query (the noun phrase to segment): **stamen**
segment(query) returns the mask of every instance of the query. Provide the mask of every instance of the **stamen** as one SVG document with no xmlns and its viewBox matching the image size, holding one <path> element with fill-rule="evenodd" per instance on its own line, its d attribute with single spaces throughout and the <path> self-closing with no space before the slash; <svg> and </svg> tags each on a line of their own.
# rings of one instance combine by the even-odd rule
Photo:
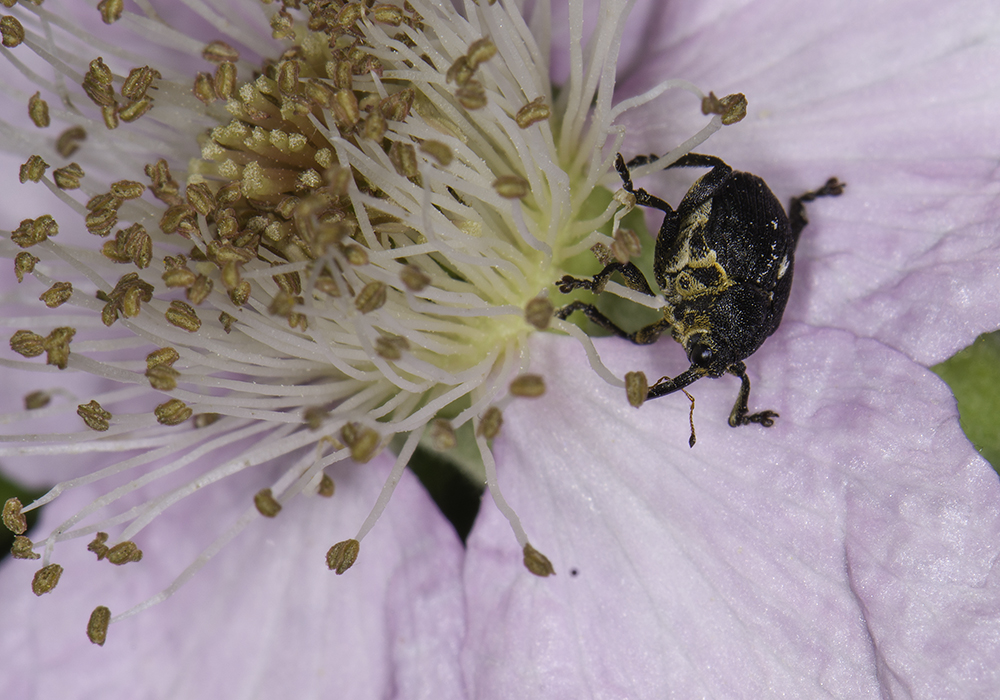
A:
<svg viewBox="0 0 1000 700">
<path fill-rule="evenodd" d="M 27 508 L 11 503 L 9 522 L 77 487 L 117 476 L 116 484 L 46 535 L 38 590 L 51 590 L 61 570 L 49 561 L 57 544 L 83 537 L 97 557 L 122 565 L 142 558 L 135 536 L 170 506 L 237 472 L 278 460 L 289 466 L 167 589 L 116 616 L 100 606 L 87 626 L 90 640 L 103 645 L 109 626 L 169 597 L 250 521 L 279 515 L 303 491 L 332 497 L 335 486 L 323 469 L 342 460 L 366 463 L 405 434 L 389 477 L 355 538 L 331 547 L 327 565 L 341 574 L 355 562 L 361 542 L 376 524 L 423 434 L 437 450 L 455 449 L 471 420 L 493 499 L 509 521 L 532 574 L 551 575 L 552 564 L 529 544 L 518 517 L 503 499 L 488 441 L 499 436 L 504 408 L 545 392 L 545 377 L 529 373 L 528 335 L 551 327 L 582 342 L 594 371 L 615 387 L 625 384 L 602 364 L 591 342 L 579 328 L 554 317 L 553 286 L 568 259 L 598 245 L 623 262 L 639 252 L 634 233 L 621 229 L 621 201 L 583 218 L 588 199 L 601 182 L 616 182 L 610 161 L 624 134 L 613 122 L 625 110 L 670 88 L 698 89 L 675 81 L 611 109 L 614 74 L 627 0 L 602 0 L 604 21 L 584 48 L 582 2 L 570 1 L 571 78 L 554 100 L 548 72 L 547 3 L 539 3 L 529 26 L 510 4 L 465 3 L 460 14 L 447 2 L 346 3 L 334 14 L 315 3 L 284 3 L 269 17 L 227 16 L 203 2 L 184 2 L 221 36 L 207 44 L 170 27 L 142 0 L 137 15 L 118 0 L 97 3 L 104 22 L 205 62 L 201 72 L 157 64 L 78 28 L 61 13 L 23 4 L 0 21 L 3 45 L 35 54 L 29 62 L 10 61 L 39 91 L 16 94 L 36 128 L 67 122 L 54 146 L 61 158 L 79 157 L 50 171 L 40 131 L 1 127 L 9 142 L 22 150 L 21 183 L 41 183 L 71 211 L 60 223 L 102 239 L 68 240 L 51 214 L 24 220 L 10 237 L 18 248 L 13 267 L 28 301 L 58 310 L 44 329 L 17 315 L 5 317 L 11 349 L 26 360 L 2 360 L 7 366 L 53 368 L 114 380 L 120 387 L 79 398 L 65 389 L 26 397 L 25 409 L 2 417 L 3 423 L 64 416 L 72 423 L 59 434 L 13 428 L 0 452 L 47 456 L 107 452 L 110 463 L 93 473 L 58 484 Z M 711 124 L 657 164 L 660 168 L 739 112 L 737 99 L 706 101 Z M 277 44 L 258 66 L 233 47 L 255 47 L 265 18 Z M 133 506 L 121 500 L 167 477 L 177 482 Z M 607 289 L 650 306 L 660 301 L 610 283 Z M 31 542 L 18 533 L 17 556 L 38 557 Z M 40 61 L 52 68 L 55 80 L 37 74 L 29 67 Z"/>
</svg>

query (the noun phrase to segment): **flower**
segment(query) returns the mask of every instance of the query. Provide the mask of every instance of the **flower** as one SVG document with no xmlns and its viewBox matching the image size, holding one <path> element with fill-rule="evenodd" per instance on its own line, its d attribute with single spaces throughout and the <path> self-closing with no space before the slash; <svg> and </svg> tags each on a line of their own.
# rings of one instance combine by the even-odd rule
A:
<svg viewBox="0 0 1000 700">
<path fill-rule="evenodd" d="M 319 499 L 300 499 L 255 534 L 238 539 L 208 564 L 229 585 L 211 587 L 208 571 L 180 590 L 172 601 L 113 628 L 105 650 L 50 646 L 58 630 L 29 623 L 33 615 L 60 620 L 51 603 L 69 584 L 16 611 L 21 625 L 45 634 L 47 659 L 64 659 L 53 685 L 101 664 L 120 664 L 101 676 L 104 693 L 135 694 L 129 670 L 145 656 L 163 652 L 165 637 L 185 665 L 163 664 L 149 681 L 168 694 L 308 694 L 328 682 L 350 697 L 421 694 L 495 696 L 538 693 L 644 696 L 882 694 L 969 695 L 995 686 L 996 596 L 988 575 L 995 553 L 997 483 L 963 441 L 940 385 L 914 372 L 920 351 L 937 360 L 946 347 L 997 323 L 983 307 L 965 312 L 962 331 L 943 334 L 922 318 L 882 331 L 913 298 L 898 286 L 922 288 L 922 269 L 950 278 L 968 260 L 960 245 L 986 247 L 992 185 L 972 182 L 965 228 L 953 221 L 917 242 L 899 235 L 883 256 L 927 251 L 920 264 L 869 264 L 884 237 L 863 239 L 835 218 L 843 205 L 820 204 L 808 233 L 819 249 L 801 248 L 795 290 L 782 330 L 752 359 L 756 401 L 772 400 L 783 416 L 774 429 L 730 429 L 707 416 L 725 416 L 733 389 L 726 380 L 698 383 L 699 445 L 695 452 L 685 446 L 687 405 L 665 399 L 635 411 L 622 403 L 622 393 L 592 373 L 576 341 L 534 334 L 526 342 L 547 390 L 543 398 L 506 405 L 504 427 L 494 443 L 503 490 L 560 574 L 543 580 L 523 573 L 520 547 L 493 510 L 484 508 L 464 556 L 433 510 L 405 478 L 372 539 L 391 531 L 351 572 L 358 594 L 318 583 L 298 562 L 319 559 L 322 524 L 333 508 Z M 699 6 L 700 18 L 653 3 L 638 8 L 652 43 L 617 90 L 621 100 L 678 73 L 741 89 L 755 80 L 754 49 L 788 24 L 789 6 L 757 1 L 741 11 Z M 810 157 L 801 139 L 779 159 L 803 113 L 839 117 L 855 104 L 846 100 L 795 113 L 773 95 L 777 80 L 763 71 L 757 93 L 783 135 L 776 139 L 758 110 L 745 126 L 757 139 L 721 134 L 711 148 L 741 168 L 761 173 L 780 194 L 795 194 L 835 172 L 855 192 L 872 187 L 869 165 Z M 199 550 L 205 522 L 248 506 L 255 489 L 244 470 L 197 509 L 185 502 L 160 514 L 142 566 L 172 571 Z M 676 374 L 678 358 L 660 344 L 643 350 L 614 340 L 596 343 L 603 359 L 619 376 L 631 368 Z M 656 102 L 630 122 L 625 152 L 663 151 L 664 129 L 680 122 Z M 370 470 L 333 467 L 338 493 L 372 497 L 394 462 L 384 454 L 372 457 Z M 778 46 L 793 55 L 829 25 L 829 18 L 813 16 Z M 815 44 L 862 58 L 872 45 L 847 43 Z M 354 498 L 335 517 L 355 524 L 367 509 Z M 852 314 L 844 308 L 844 268 L 859 296 Z M 969 46 L 964 25 L 933 51 Z M 995 293 L 982 274 L 969 277 L 967 293 Z M 929 44 L 921 44 L 895 66 L 920 65 Z M 802 76 L 786 87 L 825 89 L 816 75 Z M 883 113 L 898 114 L 900 94 L 887 94 Z M 905 209 L 887 209 L 895 225 L 913 218 Z M 9 600 L 13 567 L 8 563 L 0 582 Z M 691 32 L 699 41 L 656 52 Z M 143 579 L 140 600 L 164 585 Z M 778 169 L 798 155 L 803 165 L 783 175 Z M 927 294 L 939 305 L 942 287 L 927 284 Z M 199 528 L 169 528 L 171 521 L 199 522 Z M 571 13 L 571 36 L 578 37 L 580 13 Z M 329 609 L 329 623 L 318 633 L 315 620 Z M 21 676 L 15 691 L 43 682 Z M 341 635 L 351 614 L 365 619 Z M 269 558 L 259 552 L 262 541 L 277 551 Z M 862 7 L 832 9 L 868 17 Z M 224 651 L 239 639 L 237 655 Z M 886 230 L 878 217 L 870 230 Z"/>
<path fill-rule="evenodd" d="M 4 523 L 17 534 L 16 559 L 39 559 L 30 586 L 38 597 L 63 590 L 84 564 L 75 556 L 157 573 L 134 580 L 130 595 L 92 603 L 86 630 L 91 642 L 105 645 L 109 627 L 173 596 L 232 539 L 260 517 L 309 519 L 315 503 L 287 515 L 301 493 L 351 500 L 376 473 L 384 482 L 367 517 L 355 517 L 354 532 L 326 551 L 326 564 L 340 575 L 352 566 L 422 439 L 442 451 L 465 439 L 479 451 L 486 481 L 532 573 L 545 577 L 553 571 L 504 501 L 487 441 L 496 437 L 506 405 L 544 393 L 544 377 L 527 373 L 528 336 L 551 325 L 592 348 L 580 330 L 552 316 L 552 282 L 579 265 L 597 267 L 589 248 L 616 249 L 620 205 L 600 184 L 618 181 L 610 166 L 623 132 L 613 124 L 626 108 L 610 108 L 624 1 L 602 4 L 608 23 L 595 34 L 589 51 L 570 50 L 570 76 L 557 96 L 548 77 L 545 13 L 533 18 L 539 42 L 519 14 L 492 2 L 458 11 L 435 3 L 285 2 L 268 14 L 234 2 L 235 17 L 201 6 L 202 23 L 224 29 L 224 39 L 196 40 L 175 28 L 192 23 L 172 6 L 126 13 L 122 3 L 108 0 L 79 18 L 63 3 L 24 4 L 2 20 L 8 59 L 27 84 L 28 131 L 6 128 L 22 150 L 17 191 L 47 191 L 4 243 L 17 277 L 6 315 L 13 406 L 5 413 L 7 467 L 25 479 L 57 484 L 26 509 L 14 498 L 4 505 Z M 410 510 L 429 522 L 380 554 L 390 568 L 408 566 L 433 589 L 454 589 L 458 547 L 426 502 L 410 494 Z M 137 37 L 186 55 L 158 61 L 122 48 Z M 48 504 L 42 538 L 26 536 L 22 512 Z M 37 457 L 71 457 L 47 474 Z M 369 591 L 388 590 L 385 569 L 375 581 L 361 580 Z M 177 543 L 176 519 L 200 526 Z M 705 139 L 723 120 L 716 115 L 689 143 Z M 58 136 L 49 142 L 36 136 L 54 125 Z M 266 22 L 271 41 L 263 47 L 257 39 Z M 51 314 L 38 317 L 36 293 Z"/>
</svg>

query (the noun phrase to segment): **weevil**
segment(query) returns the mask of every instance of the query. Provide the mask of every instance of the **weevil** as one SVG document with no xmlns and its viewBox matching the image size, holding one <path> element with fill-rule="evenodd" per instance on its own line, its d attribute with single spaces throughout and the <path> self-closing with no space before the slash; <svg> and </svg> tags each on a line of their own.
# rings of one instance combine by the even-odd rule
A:
<svg viewBox="0 0 1000 700">
<path fill-rule="evenodd" d="M 656 240 L 653 267 L 656 282 L 664 299 L 663 318 L 633 332 L 625 331 L 591 304 L 576 300 L 555 311 L 560 320 L 579 310 L 594 323 L 638 345 L 652 344 L 667 330 L 684 348 L 691 366 L 675 378 L 663 377 L 648 388 L 647 400 L 673 394 L 703 377 L 717 378 L 728 373 L 742 380 L 739 393 L 728 420 L 731 427 L 755 423 L 770 428 L 778 414 L 770 409 L 750 414 L 748 407 L 750 385 L 745 362 L 779 326 L 790 292 L 796 244 L 808 221 L 804 204 L 819 197 L 842 195 L 844 184 L 831 177 L 822 187 L 791 199 L 788 215 L 762 178 L 735 170 L 718 157 L 689 153 L 666 167 L 711 167 L 690 187 L 677 209 L 643 189 L 634 189 L 630 170 L 658 159 L 655 155 L 637 157 L 626 164 L 620 152 L 614 162 L 625 191 L 635 197 L 636 204 L 665 212 Z M 612 273 L 619 272 L 630 289 L 656 297 L 642 272 L 631 262 L 612 262 L 589 280 L 565 276 L 556 283 L 563 294 L 579 288 L 601 293 Z"/>
</svg>

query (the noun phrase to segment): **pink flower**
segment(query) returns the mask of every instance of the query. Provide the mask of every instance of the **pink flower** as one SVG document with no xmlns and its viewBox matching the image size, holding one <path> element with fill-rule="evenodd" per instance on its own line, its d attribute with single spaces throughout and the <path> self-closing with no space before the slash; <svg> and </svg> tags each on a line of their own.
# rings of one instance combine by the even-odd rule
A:
<svg viewBox="0 0 1000 700">
<path fill-rule="evenodd" d="M 503 406 L 504 423 L 492 446 L 498 484 L 525 527 L 515 538 L 500 511 L 484 503 L 465 549 L 413 477 L 405 473 L 354 567 L 338 578 L 322 566 L 330 544 L 355 536 L 395 462 L 386 451 L 362 465 L 312 456 L 317 442 L 282 448 L 297 432 L 254 428 L 267 422 L 226 401 L 230 384 L 203 391 L 186 386 L 185 402 L 216 407 L 233 425 L 212 435 L 225 442 L 195 469 L 152 481 L 111 503 L 110 490 L 192 453 L 194 432 L 147 425 L 117 430 L 152 409 L 149 387 L 128 381 L 128 344 L 93 323 L 77 358 L 98 359 L 104 341 L 123 384 L 75 383 L 89 368 L 49 374 L 81 404 L 96 394 L 123 402 L 110 421 L 118 449 L 141 437 L 164 447 L 139 469 L 69 489 L 43 511 L 39 532 L 48 533 L 89 503 L 119 508 L 91 516 L 119 531 L 147 511 L 156 518 L 136 535 L 145 557 L 119 568 L 96 561 L 80 540 L 59 543 L 54 559 L 65 568 L 61 585 L 39 599 L 27 594 L 37 567 L 7 558 L 0 569 L 0 596 L 6 600 L 2 684 L 11 697 L 476 697 L 989 697 L 1000 687 L 1000 597 L 992 567 L 998 553 L 1000 484 L 961 433 L 951 393 L 926 368 L 1000 324 L 997 232 L 996 131 L 996 14 L 975 4 L 837 4 L 802 11 L 800 3 L 639 3 L 623 35 L 616 104 L 676 77 L 721 95 L 743 92 L 749 116 L 696 148 L 763 177 L 783 201 L 836 176 L 848 184 L 844 197 L 814 202 L 797 252 L 795 282 L 782 327 L 748 362 L 752 409 L 776 409 L 776 426 L 728 428 L 737 379 L 702 380 L 693 386 L 698 445 L 687 447 L 689 402 L 677 394 L 632 409 L 621 390 L 594 372 L 579 339 L 518 330 L 498 377 L 469 387 L 472 401 Z M 624 112 L 625 144 L 584 128 L 557 153 L 666 153 L 702 127 L 697 101 L 670 93 Z M 70 409 L 61 424 L 34 422 L 37 432 L 80 434 L 61 454 L 30 462 L 6 447 L 10 472 L 39 484 L 87 476 L 110 461 Z M 593 343 L 614 378 L 639 369 L 649 377 L 674 376 L 688 366 L 681 349 L 666 339 L 650 347 L 604 338 Z M 251 502 L 263 485 L 287 485 L 295 469 L 323 471 L 337 484 L 333 500 L 277 494 L 285 506 L 276 519 L 260 519 Z M 113 613 L 175 589 L 177 594 L 111 626 L 103 649 L 83 638 L 90 610 L 108 604 Z M 47 317 L 33 299 L 46 288 L 28 279 L 7 294 L 8 325 Z M 643 178 L 638 184 L 676 204 L 697 173 L 686 169 Z M 12 412 L 37 377 L 12 369 L 30 361 L 10 352 L 2 358 Z M 547 389 L 541 398 L 503 398 L 509 379 L 530 367 Z M 553 23 L 554 57 L 580 43 L 576 4 L 566 20 Z M 534 577 L 521 565 L 524 530 L 558 575 Z M 608 31 L 620 8 L 588 2 L 587 31 Z M 293 411 L 265 387 L 255 396 L 241 384 L 251 411 Z M 220 335 L 214 346 L 245 365 L 214 377 L 243 382 L 249 363 Z M 176 579 L 215 542 L 226 545 L 188 582 Z M 260 26 L 257 4 L 248 2 L 233 36 Z M 307 359 L 310 347 L 283 340 L 266 351 Z M 524 306 L 521 296 L 492 296 L 480 288 L 490 308 Z M 565 261 L 556 254 L 539 264 L 549 285 Z M 142 163 L 140 143 L 121 148 L 121 162 Z M 224 481 L 210 475 L 241 454 L 253 465 L 233 465 Z M 556 182 L 542 151 L 532 151 L 541 177 Z M 498 19 L 504 0 L 467 11 Z M 572 76 L 573 60 L 553 59 L 554 76 Z M 44 145 L 32 126 L 13 147 Z M 301 389 L 324 385 L 300 364 Z M 160 500 L 177 489 L 194 494 L 170 507 Z M 212 39 L 198 30 L 185 55 Z M 12 443 L 43 451 L 45 438 Z M 153 99 L 171 105 L 166 81 Z M 662 216 L 652 211 L 646 221 L 654 233 Z M 180 63 L 180 76 L 205 69 Z M 27 22 L 31 5 L 13 11 Z M 32 191 L 14 183 L 5 192 Z"/>
</svg>

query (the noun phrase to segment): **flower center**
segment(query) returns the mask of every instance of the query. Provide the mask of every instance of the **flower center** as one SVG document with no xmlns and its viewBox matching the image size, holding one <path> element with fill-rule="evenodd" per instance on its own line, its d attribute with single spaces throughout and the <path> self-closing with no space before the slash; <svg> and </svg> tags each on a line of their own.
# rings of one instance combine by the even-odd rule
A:
<svg viewBox="0 0 1000 700">
<path fill-rule="evenodd" d="M 74 107 L 53 115 L 71 123 L 58 141 L 57 154 L 66 159 L 85 141 L 94 162 L 64 164 L 47 177 L 48 163 L 35 154 L 22 167 L 22 182 L 44 182 L 80 215 L 87 232 L 106 239 L 99 254 L 63 235 L 52 215 L 25 220 L 10 238 L 22 249 L 14 262 L 19 281 L 30 275 L 50 287 L 41 298 L 63 321 L 37 333 L 18 327 L 27 319 L 10 317 L 12 350 L 63 369 L 113 380 L 119 389 L 79 398 L 66 390 L 32 398 L 17 419 L 29 422 L 39 413 L 84 421 L 89 437 L 11 430 L 8 442 L 34 441 L 34 454 L 98 451 L 128 455 L 89 475 L 59 484 L 28 508 L 48 503 L 67 489 L 122 475 L 130 477 L 55 528 L 44 541 L 45 590 L 54 586 L 62 569 L 48 561 L 57 541 L 94 536 L 90 550 L 116 564 L 139 562 L 143 553 L 132 539 L 167 507 L 236 472 L 275 464 L 254 500 L 258 513 L 273 518 L 298 493 L 333 494 L 325 468 L 342 460 L 369 461 L 394 439 L 395 465 L 382 495 L 355 537 L 331 547 L 327 564 L 339 573 L 349 568 L 422 438 L 441 451 L 455 446 L 457 430 L 470 426 L 493 497 L 510 521 L 532 573 L 552 572 L 500 495 L 488 440 L 498 435 L 506 402 L 544 393 L 544 378 L 528 374 L 528 335 L 552 325 L 587 342 L 578 328 L 554 318 L 549 292 L 574 260 L 599 243 L 628 252 L 626 242 L 599 232 L 620 207 L 602 187 L 623 134 L 612 122 L 629 104 L 610 107 L 620 24 L 602 22 L 588 52 L 582 51 L 582 12 L 574 13 L 570 78 L 556 96 L 550 86 L 548 61 L 524 19 L 500 3 L 466 3 L 463 17 L 448 2 L 366 2 L 287 2 L 270 19 L 272 34 L 289 46 L 278 59 L 254 66 L 231 44 L 253 44 L 239 35 L 205 45 L 200 56 L 215 66 L 189 82 L 144 65 L 118 76 L 93 49 L 66 19 L 28 4 L 5 27 L 5 46 L 29 45 L 56 71 L 83 83 L 64 102 L 92 102 L 97 112 L 87 119 Z M 143 164 L 149 186 L 129 178 L 96 188 L 93 170 L 124 168 L 134 177 L 136 163 Z M 202 557 L 158 597 L 112 619 L 106 607 L 95 611 L 99 628 L 164 598 L 208 558 Z M 40 92 L 28 100 L 33 123 L 44 128 L 52 115 Z M 175 145 L 199 137 L 200 155 L 184 165 Z M 78 55 L 53 41 L 52 26 L 84 43 Z M 137 506 L 127 499 L 164 481 L 174 484 Z M 101 3 L 108 24 L 122 16 L 122 3 Z M 606 0 L 603 16 L 620 18 L 626 2 Z M 20 523 L 20 503 L 11 503 L 5 522 Z M 591 361 L 608 381 L 625 384 L 601 367 L 590 345 Z M 124 52 L 106 57 L 113 66 L 134 58 Z M 135 408 L 152 394 L 158 403 L 152 411 Z M 30 559 L 35 546 L 24 537 L 19 549 Z M 666 84 L 636 101 L 648 100 L 674 84 Z M 530 26 L 544 34 L 546 23 L 535 17 Z"/>
</svg>

